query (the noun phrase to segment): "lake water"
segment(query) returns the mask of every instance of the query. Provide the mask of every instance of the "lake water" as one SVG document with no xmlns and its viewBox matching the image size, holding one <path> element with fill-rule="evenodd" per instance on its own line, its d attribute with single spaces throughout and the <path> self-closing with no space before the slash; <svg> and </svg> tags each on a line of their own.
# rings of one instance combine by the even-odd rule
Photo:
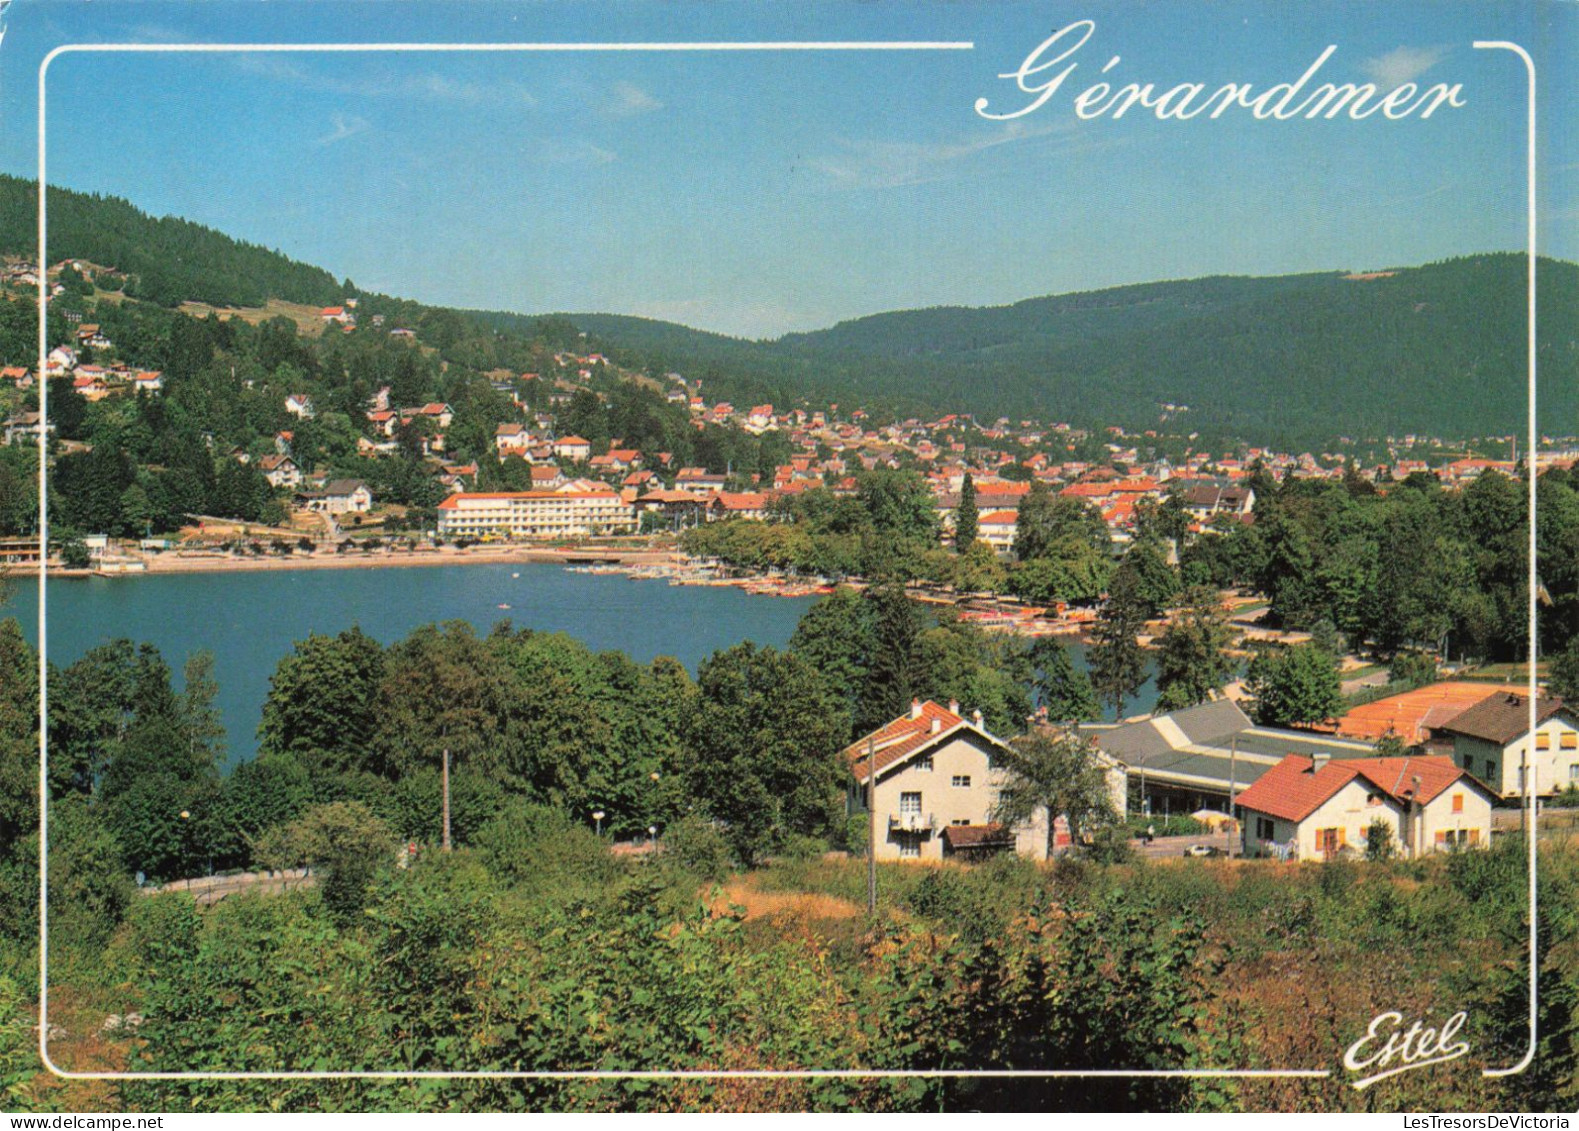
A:
<svg viewBox="0 0 1579 1131">
<path fill-rule="evenodd" d="M 519 628 L 566 632 L 596 650 L 618 649 L 643 664 L 660 655 L 674 656 L 693 672 L 707 655 L 745 640 L 782 648 L 813 599 L 756 596 L 728 587 L 683 587 L 613 575 L 575 573 L 553 564 L 469 564 L 427 567 L 280 570 L 52 580 L 49 585 L 48 655 L 57 666 L 69 665 L 93 647 L 119 637 L 155 644 L 177 675 L 189 654 L 204 648 L 214 653 L 219 704 L 232 762 L 251 757 L 271 673 L 296 642 L 313 633 L 332 635 L 355 625 L 388 646 L 422 624 L 466 620 L 482 635 L 506 618 Z M 37 587 L 21 583 L 0 615 L 17 616 L 28 639 L 37 640 Z M 1128 711 L 1145 710 L 1156 696 L 1149 684 Z M 1076 664 L 1084 664 L 1084 648 L 1070 641 Z"/>
</svg>

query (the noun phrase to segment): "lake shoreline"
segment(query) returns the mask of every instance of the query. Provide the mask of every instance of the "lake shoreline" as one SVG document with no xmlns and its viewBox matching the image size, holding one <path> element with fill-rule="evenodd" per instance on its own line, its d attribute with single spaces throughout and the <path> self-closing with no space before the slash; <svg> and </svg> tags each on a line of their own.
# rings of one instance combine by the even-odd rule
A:
<svg viewBox="0 0 1579 1131">
<path fill-rule="evenodd" d="M 344 570 L 463 565 L 532 564 L 578 565 L 595 562 L 602 564 L 655 565 L 677 564 L 686 560 L 683 554 L 672 550 L 583 547 L 553 549 L 517 546 L 416 551 L 381 549 L 376 551 L 343 553 L 299 553 L 245 557 L 220 554 L 194 554 L 172 551 L 136 559 L 142 568 L 124 569 L 71 569 L 50 567 L 47 572 L 49 579 L 126 578 L 160 575 L 318 569 L 340 569 Z M 0 570 L 0 576 L 22 578 L 37 577 L 36 567 Z"/>
</svg>

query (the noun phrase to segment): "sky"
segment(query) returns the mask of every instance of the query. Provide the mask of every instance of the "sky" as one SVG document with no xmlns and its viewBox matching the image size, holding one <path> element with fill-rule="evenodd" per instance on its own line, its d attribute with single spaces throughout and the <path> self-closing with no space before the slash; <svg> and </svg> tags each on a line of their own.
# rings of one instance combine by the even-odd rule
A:
<svg viewBox="0 0 1579 1131">
<path fill-rule="evenodd" d="M 50 49 L 69 43 L 486 43 L 886 41 L 969 43 L 969 49 L 887 51 L 64 54 L 47 69 L 49 183 L 124 197 L 150 213 L 179 215 L 326 268 L 360 287 L 438 304 L 525 312 L 600 311 L 657 317 L 743 337 L 773 337 L 879 311 L 939 305 L 996 305 L 1034 296 L 1170 278 L 1384 268 L 1525 246 L 1525 75 L 1514 54 L 1472 48 L 1475 39 L 1515 40 L 1535 56 L 1540 82 L 1541 251 L 1579 260 L 1579 130 L 1574 129 L 1579 3 L 1561 2 L 1034 2 L 693 3 L 689 0 L 494 4 L 77 0 L 16 0 L 0 17 L 0 172 L 37 175 L 38 66 Z M 1143 111 L 1081 120 L 1074 96 L 1096 82 L 1250 84 L 1254 92 L 1297 80 L 1330 45 L 1335 49 L 1312 82 L 1460 84 L 1464 106 L 1396 120 L 1258 120 L 1247 110 L 1177 122 Z M 1094 24 L 1065 82 L 1034 111 L 994 120 L 1032 102 L 1010 75 L 1052 34 L 1083 19 Z"/>
</svg>

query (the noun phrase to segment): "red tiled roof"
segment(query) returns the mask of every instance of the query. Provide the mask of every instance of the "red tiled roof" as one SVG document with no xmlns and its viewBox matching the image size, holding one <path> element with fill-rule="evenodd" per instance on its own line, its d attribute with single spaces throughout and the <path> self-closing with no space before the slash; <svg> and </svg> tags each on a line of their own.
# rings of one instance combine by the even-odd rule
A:
<svg viewBox="0 0 1579 1131">
<path fill-rule="evenodd" d="M 437 509 L 458 509 L 460 500 L 571 499 L 604 498 L 615 498 L 619 495 L 609 487 L 603 487 L 602 489 L 570 491 L 483 492 L 462 492 L 453 494 L 438 505 Z"/>
<path fill-rule="evenodd" d="M 1357 777 L 1401 803 L 1407 796 L 1426 804 L 1462 778 L 1481 784 L 1446 756 L 1334 759 L 1315 771 L 1312 758 L 1290 754 L 1240 794 L 1236 801 L 1243 807 L 1290 821 L 1302 821 Z M 1419 777 L 1418 789 L 1413 783 Z"/>
<path fill-rule="evenodd" d="M 1339 720 L 1338 734 L 1375 741 L 1391 730 L 1408 744 L 1424 741 L 1430 728 L 1443 726 L 1468 709 L 1494 695 L 1516 694 L 1520 689 L 1514 685 L 1498 685 L 1465 681 L 1443 681 L 1387 697 L 1353 708 Z"/>
<path fill-rule="evenodd" d="M 1344 762 L 1332 761 L 1314 773 L 1312 759 L 1297 755 L 1289 755 L 1262 775 L 1257 781 L 1243 791 L 1237 798 L 1238 805 L 1285 820 L 1299 821 L 1308 816 L 1357 776 L 1358 771 Z"/>
<path fill-rule="evenodd" d="M 1407 794 L 1413 793 L 1414 799 L 1423 804 L 1430 802 L 1462 777 L 1469 777 L 1468 773 L 1455 765 L 1449 756 L 1426 756 L 1422 757 L 1393 757 L 1350 760 L 1363 776 L 1393 796 L 1401 799 Z M 1417 776 L 1420 780 L 1418 787 L 1413 783 Z"/>
<path fill-rule="evenodd" d="M 867 756 L 870 749 L 874 750 L 878 773 L 907 757 L 964 722 L 964 718 L 929 700 L 919 706 L 919 714 L 914 717 L 908 712 L 848 746 L 844 754 L 856 779 L 864 781 L 867 774 Z M 940 724 L 937 733 L 933 733 L 932 724 L 935 719 Z"/>
</svg>

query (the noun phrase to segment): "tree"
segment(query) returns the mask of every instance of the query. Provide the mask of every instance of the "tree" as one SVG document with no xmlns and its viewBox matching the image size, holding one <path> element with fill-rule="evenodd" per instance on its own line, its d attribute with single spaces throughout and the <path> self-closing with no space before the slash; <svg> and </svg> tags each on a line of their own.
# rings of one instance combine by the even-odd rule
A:
<svg viewBox="0 0 1579 1131">
<path fill-rule="evenodd" d="M 967 472 L 963 478 L 958 506 L 956 510 L 955 533 L 955 548 L 957 552 L 964 553 L 972 547 L 978 538 L 979 530 L 979 515 L 976 499 L 976 491 L 972 476 Z"/>
<path fill-rule="evenodd" d="M 225 749 L 225 731 L 215 704 L 219 687 L 213 675 L 215 662 L 213 653 L 205 649 L 192 653 L 183 668 L 184 688 L 179 704 L 183 727 L 187 734 L 194 760 L 205 758 L 216 765 L 223 760 Z"/>
<path fill-rule="evenodd" d="M 1087 655 L 1093 689 L 1101 702 L 1113 706 L 1116 718 L 1122 718 L 1125 702 L 1141 688 L 1146 678 L 1146 661 L 1138 636 L 1145 626 L 1144 608 L 1130 583 L 1119 584 L 1120 578 L 1115 578 L 1115 589 L 1099 614 L 1093 632 L 1093 644 Z"/>
<path fill-rule="evenodd" d="M 1550 660 L 1548 676 L 1548 686 L 1551 693 L 1572 703 L 1579 703 L 1579 634 L 1569 641 L 1566 649 Z"/>
<path fill-rule="evenodd" d="M 1180 592 L 1178 571 L 1168 564 L 1164 550 L 1155 540 L 1142 539 L 1135 542 L 1126 553 L 1119 566 L 1118 572 L 1133 574 L 1134 590 L 1143 604 L 1148 616 L 1154 616 L 1173 602 Z"/>
<path fill-rule="evenodd" d="M 1048 547 L 1045 556 L 1019 561 L 1008 579 L 1011 591 L 1026 601 L 1047 606 L 1063 602 L 1095 602 L 1108 589 L 1114 575 L 1113 560 L 1106 550 L 1097 550 L 1086 540 L 1077 536 L 1064 536 Z"/>
<path fill-rule="evenodd" d="M 1406 684 L 1413 688 L 1422 687 L 1436 681 L 1439 673 L 1434 657 L 1425 652 L 1410 650 L 1402 650 L 1395 654 L 1389 664 L 1388 675 L 1389 682 Z"/>
<path fill-rule="evenodd" d="M 325 903 L 342 927 L 356 921 L 367 900 L 367 890 L 381 864 L 392 861 L 396 842 L 388 827 L 362 803 L 353 801 L 314 805 L 289 824 L 276 827 L 259 840 L 258 858 L 268 867 L 280 869 L 315 865 L 325 870 L 321 888 Z"/>
<path fill-rule="evenodd" d="M 1186 605 L 1160 638 L 1157 665 L 1158 708 L 1170 711 L 1206 702 L 1232 678 L 1235 665 L 1228 652 L 1237 636 L 1215 590 L 1199 586 L 1186 594 Z"/>
<path fill-rule="evenodd" d="M 823 676 L 832 691 L 843 697 L 852 718 L 865 715 L 861 707 L 875 645 L 871 613 L 872 603 L 850 588 L 842 586 L 817 602 L 803 614 L 788 643 L 788 650 L 801 657 Z"/>
<path fill-rule="evenodd" d="M 688 761 L 684 772 L 691 795 L 714 817 L 726 824 L 728 836 L 742 862 L 752 863 L 792 834 L 827 837 L 841 822 L 841 789 L 846 771 L 839 758 L 848 733 L 848 715 L 816 671 L 797 656 L 746 642 L 713 655 L 701 665 L 698 676 L 699 699 L 687 727 Z"/>
<path fill-rule="evenodd" d="M 1365 834 L 1364 858 L 1369 861 L 1380 861 L 1392 859 L 1396 853 L 1396 839 L 1393 826 L 1385 820 L 1378 818 L 1367 827 Z"/>
<path fill-rule="evenodd" d="M 994 819 L 1010 826 L 1030 820 L 1039 809 L 1047 810 L 1047 852 L 1050 857 L 1054 846 L 1054 819 L 1060 814 L 1066 818 L 1073 843 L 1082 844 L 1086 836 L 1118 821 L 1104 768 L 1094 745 L 1077 734 L 1048 727 L 1037 727 L 1011 741 L 1000 762 L 1007 776 L 994 812 Z"/>
<path fill-rule="evenodd" d="M 953 581 L 955 590 L 962 592 L 1001 592 L 1005 587 L 1007 574 L 996 553 L 990 545 L 978 540 L 959 550 L 954 562 Z"/>
<path fill-rule="evenodd" d="M 920 610 L 897 582 L 870 587 L 865 596 L 870 608 L 872 649 L 867 667 L 867 679 L 856 722 L 857 730 L 869 730 L 908 710 L 911 700 L 920 691 L 917 667 L 918 642 L 924 627 Z"/>
<path fill-rule="evenodd" d="M 1016 534 L 1013 549 L 1015 556 L 1023 562 L 1051 555 L 1054 545 L 1064 538 L 1072 536 L 1088 543 L 1092 548 L 1106 552 L 1111 542 L 1109 533 L 1100 513 L 1080 499 L 1053 494 L 1044 481 L 1033 481 L 1017 512 Z"/>
<path fill-rule="evenodd" d="M 296 644 L 292 653 L 281 660 L 271 678 L 259 732 L 259 757 L 288 753 L 299 755 L 310 768 L 335 770 L 356 767 L 364 761 L 367 748 L 383 713 L 380 698 L 385 667 L 382 645 L 354 627 L 333 637 L 314 634 Z"/>
<path fill-rule="evenodd" d="M 1256 718 L 1262 725 L 1277 726 L 1319 723 L 1342 713 L 1345 707 L 1339 674 L 1331 656 L 1309 643 L 1281 649 L 1264 649 L 1251 661 L 1245 684 L 1256 701 Z"/>
<path fill-rule="evenodd" d="M 934 498 L 924 479 L 917 472 L 882 469 L 866 473 L 861 477 L 856 496 L 868 512 L 874 531 L 893 539 L 917 542 L 930 547 L 937 544 L 940 524 Z"/>
<path fill-rule="evenodd" d="M 1056 723 L 1069 723 L 1100 718 L 1100 707 L 1087 674 L 1074 666 L 1065 647 L 1055 636 L 1045 636 L 1037 639 L 1029 651 L 1029 660 L 1033 674 L 1032 687 L 1038 706 L 1045 710 L 1047 719 Z"/>
</svg>

